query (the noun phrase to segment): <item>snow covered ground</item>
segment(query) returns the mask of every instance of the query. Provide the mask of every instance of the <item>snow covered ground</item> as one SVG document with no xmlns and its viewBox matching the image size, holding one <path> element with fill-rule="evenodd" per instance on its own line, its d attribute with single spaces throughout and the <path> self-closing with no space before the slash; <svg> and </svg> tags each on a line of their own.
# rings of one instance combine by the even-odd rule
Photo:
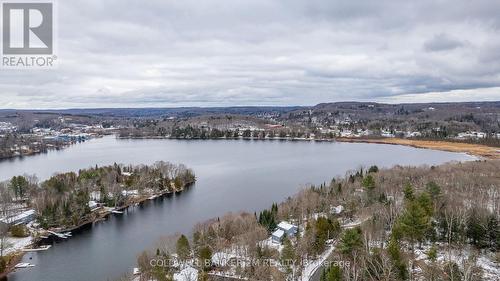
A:
<svg viewBox="0 0 500 281">
<path fill-rule="evenodd" d="M 259 242 L 259 246 L 263 247 L 267 247 L 271 249 L 275 249 L 279 251 L 281 253 L 282 248 L 283 250 L 283 245 L 278 243 L 273 242 L 272 237 L 270 237 L 264 240 Z"/>
<path fill-rule="evenodd" d="M 484 280 L 500 280 L 500 264 L 495 262 L 485 254 L 480 254 L 476 262 L 476 266 L 482 269 L 483 275 Z M 467 260 L 471 254 L 469 250 L 466 250 L 462 253 L 455 250 L 451 251 L 451 256 L 448 256 L 448 252 L 442 249 L 438 252 L 437 261 L 442 263 L 448 260 L 451 260 L 455 262 L 460 266 L 462 266 L 463 261 Z M 423 261 L 427 263 L 428 256 L 427 254 L 431 247 L 431 245 L 423 245 L 421 249 L 416 248 L 414 252 L 416 255 L 416 260 Z M 439 246 L 442 244 L 436 244 Z"/>
<path fill-rule="evenodd" d="M 484 256 L 480 256 L 477 261 L 477 265 L 483 270 L 483 278 L 485 278 L 485 280 L 500 280 L 500 264 L 493 261 L 489 259 Z"/>
<path fill-rule="evenodd" d="M 340 227 L 347 229 L 354 228 L 361 225 L 363 223 L 372 218 L 370 217 L 369 217 L 362 219 L 358 219 L 352 222 L 340 225 L 342 226 Z"/>
<path fill-rule="evenodd" d="M 196 281 L 198 278 L 198 272 L 195 268 L 188 266 L 187 266 L 179 272 L 174 274 L 173 277 L 175 281 Z"/>
<path fill-rule="evenodd" d="M 4 255 L 10 254 L 20 250 L 32 244 L 32 238 L 33 237 L 29 236 L 28 237 L 22 238 L 14 238 L 12 237 L 6 238 L 6 243 L 7 247 L 4 251 Z"/>
</svg>

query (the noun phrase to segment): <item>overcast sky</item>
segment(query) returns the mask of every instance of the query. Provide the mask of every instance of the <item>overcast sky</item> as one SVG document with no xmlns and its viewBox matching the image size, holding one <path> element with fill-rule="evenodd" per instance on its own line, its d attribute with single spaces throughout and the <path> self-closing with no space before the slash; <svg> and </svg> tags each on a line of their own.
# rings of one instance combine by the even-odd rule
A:
<svg viewBox="0 0 500 281">
<path fill-rule="evenodd" d="M 133 107 L 223 106 L 230 105 L 313 105 L 321 102 L 350 101 L 406 102 L 500 100 L 500 1 L 463 0 L 415 1 L 251 0 L 206 1 L 200 0 L 149 0 L 145 1 L 107 0 L 58 0 L 57 39 L 59 63 L 58 69 L 25 71 L 0 69 L 0 108 Z"/>
</svg>

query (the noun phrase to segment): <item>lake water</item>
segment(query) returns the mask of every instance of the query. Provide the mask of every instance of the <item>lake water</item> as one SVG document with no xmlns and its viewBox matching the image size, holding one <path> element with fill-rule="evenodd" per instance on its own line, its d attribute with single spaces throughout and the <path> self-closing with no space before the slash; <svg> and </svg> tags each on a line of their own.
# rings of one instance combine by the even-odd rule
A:
<svg viewBox="0 0 500 281">
<path fill-rule="evenodd" d="M 279 202 L 296 193 L 299 189 L 308 185 L 329 182 L 333 176 L 344 175 L 347 171 L 376 164 L 380 167 L 390 167 L 394 165 L 434 165 L 456 160 L 462 161 L 475 159 L 469 155 L 391 145 L 371 144 L 288 141 L 205 140 L 119 140 L 112 137 L 105 137 L 44 154 L 0 162 L 0 180 L 6 180 L 13 176 L 26 173 L 35 174 L 42 180 L 56 172 L 73 171 L 95 165 L 109 165 L 114 163 L 149 164 L 161 160 L 184 164 L 193 169 L 197 177 L 197 184 L 182 194 L 158 199 L 128 210 L 125 214 L 110 217 L 107 221 L 96 223 L 87 229 L 81 230 L 68 240 L 55 244 L 50 250 L 36 253 L 26 253 L 24 261 L 32 263 L 37 267 L 22 270 L 9 275 L 8 281 L 86 281 L 115 280 L 127 272 L 131 272 L 136 262 L 136 257 L 142 250 L 152 248 L 161 236 L 182 232 L 188 234 L 193 225 L 204 220 L 222 215 L 227 212 L 243 210 L 253 212 L 267 208 L 274 202 Z"/>
</svg>

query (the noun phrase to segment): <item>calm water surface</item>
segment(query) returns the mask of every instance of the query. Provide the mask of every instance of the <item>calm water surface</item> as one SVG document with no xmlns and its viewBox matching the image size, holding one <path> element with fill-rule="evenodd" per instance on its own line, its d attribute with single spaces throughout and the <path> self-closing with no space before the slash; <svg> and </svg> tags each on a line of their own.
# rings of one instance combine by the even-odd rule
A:
<svg viewBox="0 0 500 281">
<path fill-rule="evenodd" d="M 137 256 L 142 250 L 154 247 L 156 241 L 162 236 L 179 232 L 188 233 L 194 224 L 230 211 L 257 211 L 296 193 L 300 188 L 312 183 L 317 184 L 330 181 L 332 177 L 345 174 L 349 170 L 376 164 L 380 167 L 389 167 L 397 164 L 406 165 L 433 165 L 455 160 L 462 161 L 474 159 L 469 155 L 389 145 L 315 142 L 221 140 L 207 141 L 153 140 L 117 140 L 113 136 L 89 141 L 60 151 L 12 160 L 0 162 L 0 181 L 19 174 L 35 174 L 42 180 L 57 172 L 72 171 L 96 165 L 109 165 L 114 163 L 149 164 L 161 160 L 185 164 L 194 170 L 197 177 L 197 183 L 185 193 L 148 202 L 142 206 L 130 209 L 125 214 L 111 217 L 75 234 L 72 238 L 56 244 L 48 251 L 25 254 L 24 261 L 34 263 L 36 267 L 16 272 L 8 276 L 8 281 L 86 281 L 115 280 L 125 273 L 132 271 Z"/>
</svg>

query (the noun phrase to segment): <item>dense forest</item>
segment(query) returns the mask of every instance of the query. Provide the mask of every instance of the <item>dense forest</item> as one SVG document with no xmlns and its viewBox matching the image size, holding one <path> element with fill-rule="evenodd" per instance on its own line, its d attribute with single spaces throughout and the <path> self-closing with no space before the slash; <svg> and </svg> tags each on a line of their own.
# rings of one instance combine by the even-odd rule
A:
<svg viewBox="0 0 500 281">
<path fill-rule="evenodd" d="M 253 214 L 245 213 L 230 214 L 204 222 L 194 227 L 192 237 L 181 235 L 168 236 L 158 241 L 156 249 L 142 253 L 138 259 L 142 280 L 171 280 L 183 267 L 178 265 L 180 261 L 186 261 L 197 270 L 197 280 L 216 280 L 222 275 L 251 280 L 299 280 L 305 274 L 308 261 L 322 261 L 323 266 L 318 269 L 315 280 L 327 281 L 342 280 L 492 280 L 498 279 L 500 256 L 500 161 L 476 161 L 472 162 L 446 164 L 441 166 L 399 167 L 379 170 L 376 166 L 349 172 L 345 177 L 333 179 L 330 183 L 310 187 L 280 204 L 275 204 L 268 210 Z M 298 234 L 292 237 L 285 237 L 278 248 L 264 242 L 279 222 L 287 220 L 299 227 Z M 150 260 L 177 260 L 169 266 L 152 266 Z M 234 262 L 227 264 L 220 264 L 215 261 L 222 255 Z M 343 212 L 331 212 L 334 206 L 343 206 Z"/>
</svg>

